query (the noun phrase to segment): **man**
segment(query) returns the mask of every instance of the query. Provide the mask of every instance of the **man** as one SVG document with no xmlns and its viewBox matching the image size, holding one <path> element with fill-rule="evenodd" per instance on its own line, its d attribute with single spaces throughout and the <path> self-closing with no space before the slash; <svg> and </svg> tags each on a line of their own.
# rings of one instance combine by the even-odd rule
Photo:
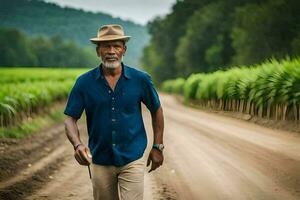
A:
<svg viewBox="0 0 300 200">
<path fill-rule="evenodd" d="M 122 63 L 122 59 L 125 54 L 127 48 L 125 44 L 129 40 L 130 36 L 125 36 L 123 29 L 120 25 L 105 25 L 100 28 L 96 38 L 89 39 L 98 46 L 96 48 L 97 55 L 101 58 L 102 62 L 99 66 L 80 76 L 77 80 L 71 92 L 64 112 L 67 116 L 65 122 L 66 132 L 67 136 L 74 148 L 74 155 L 79 164 L 84 165 L 89 165 L 92 157 L 91 167 L 91 171 L 94 199 L 99 200 L 119 199 L 124 200 L 139 200 L 143 199 L 144 177 L 144 171 L 145 167 L 143 158 L 143 154 L 147 144 L 146 134 L 141 113 L 141 102 L 144 103 L 151 113 L 154 136 L 153 147 L 148 157 L 147 166 L 151 163 L 151 168 L 149 172 L 159 167 L 163 162 L 163 131 L 164 125 L 163 114 L 158 95 L 153 86 L 150 75 L 127 66 Z M 82 143 L 76 122 L 81 116 L 85 109 L 89 139 L 87 147 Z"/>
</svg>

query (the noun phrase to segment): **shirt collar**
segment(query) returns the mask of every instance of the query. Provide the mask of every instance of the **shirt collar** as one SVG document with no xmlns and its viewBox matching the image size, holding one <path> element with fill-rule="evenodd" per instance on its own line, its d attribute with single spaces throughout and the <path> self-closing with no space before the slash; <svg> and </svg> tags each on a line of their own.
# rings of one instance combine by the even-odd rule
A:
<svg viewBox="0 0 300 200">
<path fill-rule="evenodd" d="M 124 65 L 122 61 L 121 66 L 122 64 L 122 77 L 123 75 L 126 79 L 130 79 L 131 78 L 131 74 L 129 69 L 128 66 Z M 102 73 L 102 63 L 97 67 L 96 74 L 96 79 L 98 79 L 102 77 L 103 79 L 104 77 Z"/>
</svg>

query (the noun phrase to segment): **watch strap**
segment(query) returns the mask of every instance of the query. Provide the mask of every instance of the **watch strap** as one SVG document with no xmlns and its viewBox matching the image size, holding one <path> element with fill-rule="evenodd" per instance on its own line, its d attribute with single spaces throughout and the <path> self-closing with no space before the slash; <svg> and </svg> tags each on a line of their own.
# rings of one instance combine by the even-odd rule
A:
<svg viewBox="0 0 300 200">
<path fill-rule="evenodd" d="M 154 148 L 160 151 L 163 151 L 164 147 L 164 145 L 162 144 L 153 144 L 152 148 Z"/>
</svg>

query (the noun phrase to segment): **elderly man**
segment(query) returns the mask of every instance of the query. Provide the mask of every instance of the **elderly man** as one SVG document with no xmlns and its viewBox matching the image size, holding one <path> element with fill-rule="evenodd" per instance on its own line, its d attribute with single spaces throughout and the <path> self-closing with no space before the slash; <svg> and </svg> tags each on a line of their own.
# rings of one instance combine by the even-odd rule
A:
<svg viewBox="0 0 300 200">
<path fill-rule="evenodd" d="M 164 125 L 163 114 L 158 95 L 148 74 L 127 66 L 122 63 L 122 59 L 126 51 L 126 43 L 131 37 L 124 35 L 123 28 L 119 25 L 105 25 L 100 28 L 96 37 L 89 40 L 97 45 L 96 50 L 97 54 L 103 62 L 97 67 L 80 76 L 72 89 L 64 112 L 67 116 L 65 122 L 66 132 L 67 136 L 74 148 L 74 155 L 78 163 L 82 165 L 90 165 L 92 179 L 94 199 L 101 200 L 117 199 L 126 200 L 139 200 L 143 199 L 144 177 L 144 172 L 145 166 L 143 157 L 144 151 L 147 145 L 147 139 L 141 112 L 141 102 L 144 103 L 151 113 L 154 137 L 153 146 L 148 157 L 147 166 L 151 163 L 151 168 L 149 172 L 159 167 L 163 162 L 163 129 Z M 83 110 L 85 110 L 87 123 L 88 135 L 88 147 L 82 143 L 76 122 L 81 117 Z"/>
</svg>

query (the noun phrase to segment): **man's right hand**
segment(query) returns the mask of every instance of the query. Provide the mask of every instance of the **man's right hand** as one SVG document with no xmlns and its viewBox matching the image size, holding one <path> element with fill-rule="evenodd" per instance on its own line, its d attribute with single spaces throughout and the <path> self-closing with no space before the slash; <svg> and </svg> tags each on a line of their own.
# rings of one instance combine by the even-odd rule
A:
<svg viewBox="0 0 300 200">
<path fill-rule="evenodd" d="M 80 144 L 76 149 L 74 153 L 74 156 L 77 161 L 80 165 L 84 165 L 86 166 L 90 165 L 91 159 L 92 158 L 89 148 L 82 144 Z"/>
</svg>

